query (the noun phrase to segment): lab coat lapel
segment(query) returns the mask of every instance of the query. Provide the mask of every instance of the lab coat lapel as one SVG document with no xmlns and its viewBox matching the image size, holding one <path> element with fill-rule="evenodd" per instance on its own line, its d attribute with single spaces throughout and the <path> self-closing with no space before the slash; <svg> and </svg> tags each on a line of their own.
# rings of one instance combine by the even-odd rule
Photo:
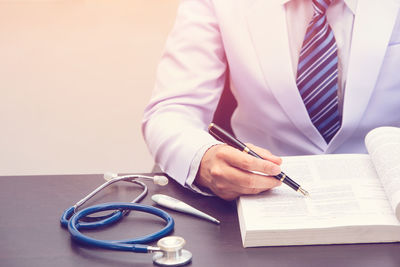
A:
<svg viewBox="0 0 400 267">
<path fill-rule="evenodd" d="M 363 114 L 371 97 L 376 84 L 380 69 L 392 31 L 396 18 L 399 7 L 398 0 L 365 1 L 359 0 L 357 6 L 353 28 L 352 40 L 344 98 L 342 125 L 341 129 L 332 140 L 328 148 L 327 153 L 333 152 L 339 146 L 353 133 L 362 119 Z"/>
<path fill-rule="evenodd" d="M 285 112 L 297 129 L 303 134 L 313 143 L 323 151 L 325 150 L 327 146 L 324 140 L 312 123 L 310 119 L 296 84 L 292 66 L 287 28 L 286 14 L 283 1 L 263 1 L 259 0 L 254 2 L 249 9 L 247 15 L 248 28 L 257 54 L 259 59 L 261 68 L 267 84 L 271 89 L 276 99 L 280 104 L 282 108 L 282 112 Z"/>
</svg>

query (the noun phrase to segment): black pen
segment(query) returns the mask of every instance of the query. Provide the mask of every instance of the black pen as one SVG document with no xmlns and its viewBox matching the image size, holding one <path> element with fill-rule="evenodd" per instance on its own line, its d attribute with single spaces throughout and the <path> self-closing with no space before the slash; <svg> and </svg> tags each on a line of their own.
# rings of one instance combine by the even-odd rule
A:
<svg viewBox="0 0 400 267">
<path fill-rule="evenodd" d="M 218 140 L 249 154 L 257 158 L 264 159 L 249 148 L 243 143 L 234 137 L 226 131 L 218 126 L 214 123 L 211 123 L 208 128 L 209 133 L 213 136 Z M 281 173 L 272 177 L 277 179 L 289 186 L 296 191 L 301 192 L 304 196 L 308 196 L 310 194 L 306 190 L 302 189 L 300 185 L 298 184 L 285 174 L 286 173 L 281 172 Z"/>
</svg>

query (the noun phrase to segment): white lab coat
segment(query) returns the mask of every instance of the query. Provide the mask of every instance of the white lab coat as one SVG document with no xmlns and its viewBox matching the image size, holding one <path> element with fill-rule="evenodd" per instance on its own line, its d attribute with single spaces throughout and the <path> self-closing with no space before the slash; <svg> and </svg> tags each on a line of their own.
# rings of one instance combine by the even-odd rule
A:
<svg viewBox="0 0 400 267">
<path fill-rule="evenodd" d="M 143 123 L 143 133 L 150 150 L 159 166 L 183 185 L 189 176 L 192 182 L 202 155 L 215 141 L 206 131 L 223 88 L 225 71 L 229 65 L 232 90 L 238 102 L 238 106 L 233 115 L 231 123 L 236 136 L 244 142 L 249 142 L 268 149 L 279 156 L 330 153 L 365 153 L 364 137 L 368 131 L 379 126 L 400 126 L 400 31 L 399 0 L 358 0 L 349 55 L 347 79 L 344 94 L 342 127 L 328 145 L 311 122 L 296 85 L 292 67 L 285 14 L 281 0 L 186 0 L 181 3 L 174 29 L 168 39 L 165 51 L 158 68 L 156 84 L 152 98 L 145 112 Z"/>
</svg>

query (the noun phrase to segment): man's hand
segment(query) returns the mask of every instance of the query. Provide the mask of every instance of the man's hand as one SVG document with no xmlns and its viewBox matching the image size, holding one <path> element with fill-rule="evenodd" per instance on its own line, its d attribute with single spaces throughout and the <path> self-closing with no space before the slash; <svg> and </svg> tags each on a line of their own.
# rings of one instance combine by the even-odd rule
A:
<svg viewBox="0 0 400 267">
<path fill-rule="evenodd" d="M 226 200 L 232 200 L 241 195 L 248 194 L 256 194 L 280 185 L 281 182 L 272 177 L 252 173 L 251 171 L 255 171 L 270 175 L 276 175 L 281 172 L 279 164 L 283 161 L 279 157 L 272 155 L 269 151 L 250 144 L 246 144 L 250 149 L 254 151 L 265 160 L 259 159 L 225 144 L 222 144 L 213 146 L 206 151 L 201 161 L 198 173 L 195 182 L 198 185 L 208 188 L 218 196 Z"/>
</svg>

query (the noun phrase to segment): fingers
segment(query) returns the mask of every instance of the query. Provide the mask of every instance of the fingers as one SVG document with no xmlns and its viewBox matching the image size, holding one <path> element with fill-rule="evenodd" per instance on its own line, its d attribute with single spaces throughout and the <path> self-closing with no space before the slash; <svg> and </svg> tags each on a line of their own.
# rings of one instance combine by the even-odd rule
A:
<svg viewBox="0 0 400 267">
<path fill-rule="evenodd" d="M 260 155 L 265 158 L 269 158 L 275 162 L 256 158 L 229 146 L 225 145 L 216 145 L 207 150 L 201 161 L 199 171 L 195 181 L 196 184 L 207 187 L 220 197 L 227 200 L 231 200 L 243 194 L 256 194 L 280 185 L 282 183 L 275 178 L 248 172 L 255 171 L 277 175 L 281 172 L 278 163 L 281 161 L 266 150 L 259 149 Z"/>
<path fill-rule="evenodd" d="M 256 194 L 261 192 L 275 187 L 281 185 L 280 181 L 272 177 L 256 174 L 239 169 L 235 168 L 231 168 L 227 169 L 227 176 L 221 176 L 214 185 L 221 190 L 230 190 L 237 193 L 242 194 Z M 224 178 L 228 176 L 228 179 Z M 223 180 L 226 179 L 226 181 Z"/>
<path fill-rule="evenodd" d="M 280 181 L 272 177 L 264 176 L 248 172 L 231 167 L 226 169 L 226 176 L 215 176 L 211 183 L 209 188 L 216 194 L 222 198 L 227 200 L 231 200 L 236 198 L 241 195 L 246 195 L 257 194 L 275 187 L 280 185 L 282 183 Z"/>
<path fill-rule="evenodd" d="M 257 158 L 236 149 L 232 148 L 232 149 L 221 151 L 220 152 L 219 156 L 225 160 L 229 164 L 234 167 L 239 168 L 243 170 L 260 172 L 269 175 L 278 175 L 281 171 L 279 164 L 282 162 L 275 156 L 266 151 L 260 151 L 263 156 L 267 158 L 270 158 L 275 161 L 265 160 Z"/>
<path fill-rule="evenodd" d="M 246 143 L 246 147 L 247 146 L 252 150 L 262 157 L 264 159 L 273 162 L 278 165 L 281 165 L 282 161 L 282 158 L 279 157 L 274 155 L 268 150 L 258 147 L 250 143 Z"/>
</svg>

